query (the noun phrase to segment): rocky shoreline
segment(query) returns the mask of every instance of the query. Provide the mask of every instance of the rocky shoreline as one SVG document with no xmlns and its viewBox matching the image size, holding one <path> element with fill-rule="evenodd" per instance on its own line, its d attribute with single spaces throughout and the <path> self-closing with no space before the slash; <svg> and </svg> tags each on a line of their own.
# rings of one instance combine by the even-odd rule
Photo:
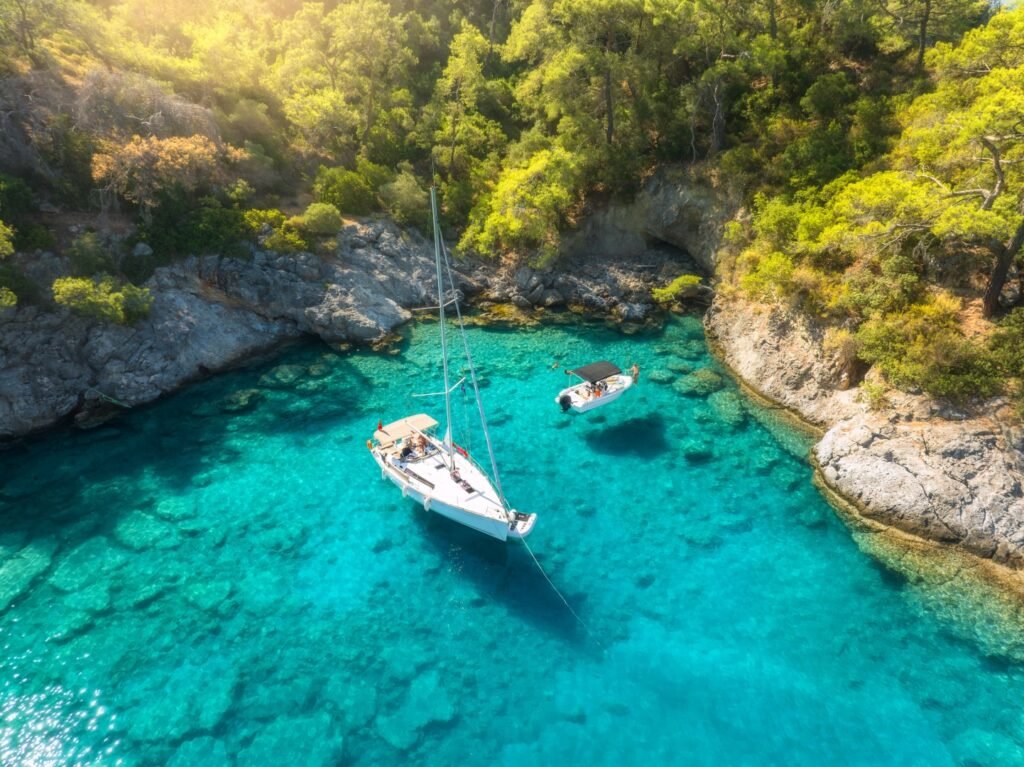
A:
<svg viewBox="0 0 1024 767">
<path fill-rule="evenodd" d="M 820 482 L 867 522 L 956 548 L 1014 570 L 1024 570 L 1024 430 L 1010 417 L 1011 407 L 998 398 L 961 411 L 921 395 L 891 393 L 883 409 L 871 410 L 846 383 L 845 371 L 837 355 L 827 350 L 823 329 L 804 316 L 782 307 L 754 304 L 733 296 L 718 296 L 704 319 L 708 338 L 725 364 L 759 394 L 783 406 L 822 434 L 812 453 Z"/>
<path fill-rule="evenodd" d="M 157 271 L 147 283 L 154 297 L 150 315 L 133 326 L 120 326 L 79 317 L 60 307 L 22 306 L 0 317 L 0 444 L 72 419 L 82 425 L 98 422 L 120 408 L 148 403 L 197 379 L 230 368 L 304 336 L 315 336 L 332 345 L 379 343 L 412 317 L 412 309 L 436 305 L 433 245 L 414 231 L 404 231 L 388 221 L 366 221 L 347 224 L 329 253 L 282 254 L 254 248 L 251 258 L 195 257 Z M 455 264 L 455 280 L 464 296 L 484 308 L 506 303 L 530 311 L 564 308 L 607 315 L 621 322 L 644 322 L 654 310 L 649 289 L 694 268 L 683 252 L 668 250 L 621 260 L 605 257 L 569 259 L 557 270 L 537 270 L 521 265 L 468 261 Z M 67 273 L 68 265 L 57 256 L 34 257 L 34 270 L 24 270 L 45 291 L 54 278 Z"/>
</svg>

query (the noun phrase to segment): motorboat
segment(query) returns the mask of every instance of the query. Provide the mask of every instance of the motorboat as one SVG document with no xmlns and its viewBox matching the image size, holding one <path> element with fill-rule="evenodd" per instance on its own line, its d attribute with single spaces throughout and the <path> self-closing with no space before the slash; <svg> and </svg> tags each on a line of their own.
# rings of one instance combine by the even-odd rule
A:
<svg viewBox="0 0 1024 767">
<path fill-rule="evenodd" d="M 561 390 L 555 400 L 564 412 L 572 411 L 578 413 L 584 413 L 614 402 L 636 383 L 640 370 L 635 364 L 629 374 L 624 374 L 619 367 L 608 361 L 598 361 L 576 369 L 566 370 L 566 374 L 578 378 L 580 382 Z"/>
</svg>

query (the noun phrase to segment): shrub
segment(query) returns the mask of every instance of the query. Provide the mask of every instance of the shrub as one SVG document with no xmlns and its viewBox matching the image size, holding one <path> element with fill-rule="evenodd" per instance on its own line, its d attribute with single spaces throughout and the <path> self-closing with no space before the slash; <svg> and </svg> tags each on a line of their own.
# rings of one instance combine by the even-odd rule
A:
<svg viewBox="0 0 1024 767">
<path fill-rule="evenodd" d="M 309 250 L 309 245 L 298 230 L 289 223 L 285 222 L 264 240 L 264 246 L 271 250 L 283 253 L 289 253 Z"/>
<path fill-rule="evenodd" d="M 313 192 L 318 202 L 331 203 L 340 212 L 355 215 L 367 215 L 375 209 L 377 202 L 373 189 L 368 181 L 358 172 L 338 167 L 332 169 L 321 166 L 314 181 Z"/>
<path fill-rule="evenodd" d="M 301 219 L 301 227 L 304 231 L 318 235 L 330 235 L 337 234 L 343 224 L 342 218 L 337 208 L 329 203 L 313 203 L 308 206 Z"/>
<path fill-rule="evenodd" d="M 838 362 L 843 368 L 848 369 L 856 363 L 859 355 L 860 345 L 854 334 L 849 330 L 841 328 L 830 328 L 826 331 L 823 341 L 823 347 L 825 351 L 835 354 Z"/>
<path fill-rule="evenodd" d="M 391 170 L 381 165 L 372 162 L 362 157 L 356 161 L 356 172 L 364 178 L 374 192 L 378 192 L 383 186 L 391 181 L 394 175 Z"/>
<path fill-rule="evenodd" d="M 183 244 L 187 243 L 189 252 L 208 253 L 217 253 L 229 255 L 237 252 L 246 233 L 244 214 L 236 208 L 223 206 L 219 201 L 213 198 L 205 198 L 201 207 L 186 221 L 187 231 L 183 232 Z"/>
<path fill-rule="evenodd" d="M 0 287 L 0 311 L 14 307 L 17 303 L 17 297 L 13 291 L 5 287 Z"/>
<path fill-rule="evenodd" d="M 701 279 L 698 275 L 690 274 L 683 274 L 673 280 L 670 284 L 663 288 L 653 288 L 651 292 L 653 299 L 659 303 L 669 303 L 681 297 L 692 294 L 695 288 L 700 285 Z"/>
<path fill-rule="evenodd" d="M 901 388 L 919 388 L 933 395 L 957 400 L 994 395 L 1002 388 L 996 356 L 985 347 L 962 336 L 954 309 L 955 299 L 940 295 L 928 302 L 912 306 L 907 311 L 883 317 L 875 317 L 863 324 L 856 333 L 856 339 L 861 346 L 859 354 L 865 361 L 876 364 L 890 382 Z"/>
<path fill-rule="evenodd" d="M 791 258 L 785 254 L 778 251 L 774 251 L 757 259 L 754 268 L 742 277 L 740 283 L 743 290 L 754 297 L 768 299 L 777 299 L 789 294 L 792 288 L 792 279 L 795 267 Z"/>
<path fill-rule="evenodd" d="M 226 207 L 215 197 L 204 197 L 199 200 L 198 206 L 183 195 L 170 194 L 162 195 L 160 204 L 153 210 L 149 220 L 143 222 L 138 231 L 139 239 L 149 244 L 160 257 L 188 254 L 237 252 L 241 242 L 247 234 L 244 215 L 241 211 L 233 207 Z"/>
<path fill-rule="evenodd" d="M 870 410 L 879 410 L 886 406 L 888 402 L 886 395 L 886 388 L 881 382 L 872 382 L 865 380 L 860 383 L 859 399 L 866 402 Z"/>
<path fill-rule="evenodd" d="M 429 196 L 407 165 L 399 171 L 395 179 L 382 187 L 381 196 L 391 217 L 401 224 L 416 226 L 427 230 L 430 226 Z"/>
<path fill-rule="evenodd" d="M 13 266 L 0 262 L 0 290 L 5 290 L 14 295 L 19 302 L 29 302 L 35 304 L 42 303 L 44 297 L 38 285 Z"/>
<path fill-rule="evenodd" d="M 135 286 L 129 283 L 119 285 L 112 277 L 104 277 L 98 280 L 80 277 L 58 278 L 53 284 L 53 294 L 56 302 L 86 316 L 103 321 L 114 322 L 120 324 L 130 324 L 147 315 L 152 303 L 152 297 L 148 289 Z"/>
<path fill-rule="evenodd" d="M 14 240 L 14 244 L 17 250 L 24 252 L 47 249 L 53 247 L 56 241 L 50 230 L 41 224 L 27 223 L 18 228 Z"/>
<path fill-rule="evenodd" d="M 0 221 L 0 260 L 14 253 L 13 241 L 14 231 L 2 221 Z"/>
<path fill-rule="evenodd" d="M 96 232 L 88 231 L 76 238 L 68 248 L 66 254 L 70 261 L 72 272 L 75 276 L 89 276 L 101 273 L 111 273 L 115 271 L 115 262 L 113 256 Z"/>
<path fill-rule="evenodd" d="M 264 226 L 268 226 L 272 229 L 280 228 L 286 222 L 286 216 L 280 210 L 274 209 L 252 209 L 244 212 L 243 217 L 246 226 L 255 234 L 261 234 Z"/>
<path fill-rule="evenodd" d="M 1017 308 L 1008 314 L 1000 323 L 990 340 L 990 347 L 993 357 L 1005 375 L 1016 378 L 1024 379 L 1024 308 Z"/>
<path fill-rule="evenodd" d="M 25 216 L 31 212 L 34 208 L 31 190 L 23 180 L 0 172 L 0 216 L 16 225 L 20 224 Z"/>
</svg>

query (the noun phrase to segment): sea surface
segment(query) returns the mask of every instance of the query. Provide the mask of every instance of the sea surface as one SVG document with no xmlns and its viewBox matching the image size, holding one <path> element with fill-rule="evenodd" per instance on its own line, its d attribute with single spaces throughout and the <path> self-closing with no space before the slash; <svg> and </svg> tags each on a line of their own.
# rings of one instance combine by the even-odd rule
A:
<svg viewBox="0 0 1024 767">
<path fill-rule="evenodd" d="M 440 391 L 436 323 L 414 325 L 396 355 L 301 345 L 269 363 L 221 376 L 89 432 L 53 432 L 0 455 L 0 765 L 140 765 L 264 767 L 346 765 L 985 765 L 1024 765 L 1024 666 L 1014 654 L 936 606 L 923 585 L 895 574 L 865 553 L 811 484 L 807 439 L 746 400 L 709 356 L 698 319 L 681 317 L 660 332 L 630 336 L 600 326 L 550 325 L 515 330 L 469 329 L 506 496 L 516 508 L 540 515 L 529 544 L 551 585 L 522 544 L 500 544 L 421 510 L 382 480 L 365 446 L 377 423 L 424 411 L 443 417 L 441 400 L 411 396 Z M 641 383 L 614 404 L 584 416 L 561 414 L 553 399 L 568 380 L 562 369 L 602 359 L 642 366 Z M 485 447 L 456 388 L 455 437 L 484 463 Z"/>
</svg>

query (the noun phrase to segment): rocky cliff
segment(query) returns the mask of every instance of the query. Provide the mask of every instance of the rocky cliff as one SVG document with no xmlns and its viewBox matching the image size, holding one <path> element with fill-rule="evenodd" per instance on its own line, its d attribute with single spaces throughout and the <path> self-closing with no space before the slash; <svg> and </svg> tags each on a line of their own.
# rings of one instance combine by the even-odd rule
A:
<svg viewBox="0 0 1024 767">
<path fill-rule="evenodd" d="M 716 257 L 726 223 L 734 218 L 740 206 L 737 190 L 719 182 L 703 166 L 662 166 L 646 180 L 633 202 L 610 202 L 590 212 L 578 229 L 565 237 L 564 252 L 571 257 L 584 255 L 589 259 L 600 257 L 623 259 L 642 257 L 664 245 L 688 254 L 704 274 L 714 274 Z"/>
<path fill-rule="evenodd" d="M 147 403 L 195 379 L 226 368 L 308 333 L 329 343 L 377 341 L 411 318 L 410 308 L 437 305 L 433 244 L 388 222 L 368 221 L 346 225 L 330 254 L 280 254 L 256 249 L 248 260 L 216 257 L 193 258 L 159 270 L 147 284 L 155 297 L 149 317 L 129 328 L 82 318 L 57 307 L 22 306 L 0 317 L 0 440 L 17 437 L 75 416 L 81 423 L 111 407 Z M 688 268 L 678 254 L 663 254 L 641 262 L 595 258 L 584 264 L 567 260 L 560 270 L 538 270 L 512 264 L 458 263 L 454 276 L 460 290 L 482 302 L 513 302 L 526 309 L 568 306 L 612 314 L 626 321 L 642 321 L 652 310 L 650 288 Z M 24 272 L 45 290 L 68 266 L 51 255 L 26 259 Z"/>
<path fill-rule="evenodd" d="M 1015 568 L 1024 568 L 1024 431 L 1009 418 L 1009 407 L 999 399 L 979 404 L 971 411 L 954 409 L 923 396 L 893 393 L 884 407 L 876 412 L 857 399 L 856 390 L 843 390 L 844 378 L 839 360 L 825 348 L 823 330 L 806 317 L 782 307 L 753 304 L 740 299 L 718 297 L 706 317 L 707 334 L 727 364 L 756 391 L 796 412 L 802 419 L 825 430 L 813 451 L 823 482 L 836 493 L 853 503 L 864 517 L 934 541 L 955 544 L 975 554 Z"/>
</svg>

